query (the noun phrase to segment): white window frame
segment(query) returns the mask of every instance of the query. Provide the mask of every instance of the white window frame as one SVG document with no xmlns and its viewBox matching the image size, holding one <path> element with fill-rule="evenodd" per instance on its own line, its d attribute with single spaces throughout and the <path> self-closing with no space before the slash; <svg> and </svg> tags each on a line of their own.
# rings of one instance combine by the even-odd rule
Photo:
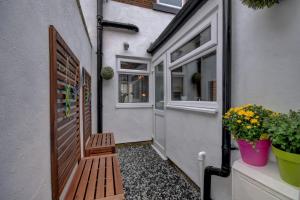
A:
<svg viewBox="0 0 300 200">
<path fill-rule="evenodd" d="M 171 80 L 171 72 L 172 70 L 182 66 L 202 57 L 210 53 L 215 52 L 218 57 L 218 43 L 217 37 L 218 38 L 217 18 L 217 14 L 215 13 L 198 24 L 193 30 L 187 31 L 184 38 L 180 38 L 180 40 L 173 46 L 167 51 L 168 68 L 167 73 L 167 82 L 170 87 L 167 93 L 167 108 L 188 110 L 191 111 L 196 111 L 209 113 L 214 114 L 218 112 L 218 105 L 219 97 L 217 94 L 217 101 L 174 101 L 171 99 L 172 95 Z M 208 27 L 211 26 L 211 40 L 207 42 L 199 47 L 173 62 L 171 62 L 171 54 L 180 47 L 189 41 Z M 218 58 L 217 59 L 217 85 L 220 85 L 218 77 L 219 76 L 218 71 Z"/>
<path fill-rule="evenodd" d="M 180 6 L 182 7 L 171 5 L 172 4 L 162 3 L 161 4 L 160 0 L 157 0 L 157 4 L 160 4 L 161 5 L 170 7 L 175 8 L 181 9 L 183 6 L 185 2 L 185 0 L 181 0 L 182 5 Z"/>
<path fill-rule="evenodd" d="M 134 57 L 130 58 L 128 57 L 117 56 L 117 68 L 116 73 L 117 71 L 116 86 L 117 90 L 116 91 L 116 108 L 150 108 L 153 106 L 152 99 L 152 77 L 150 71 L 150 60 L 147 58 L 140 58 Z M 120 91 L 119 84 L 119 76 L 120 74 L 139 75 L 143 75 L 148 76 L 148 82 L 149 80 L 148 87 L 148 102 L 144 103 L 120 103 L 119 100 L 119 89 Z M 146 70 L 137 70 L 121 69 L 121 62 L 140 63 L 148 65 Z"/>
</svg>

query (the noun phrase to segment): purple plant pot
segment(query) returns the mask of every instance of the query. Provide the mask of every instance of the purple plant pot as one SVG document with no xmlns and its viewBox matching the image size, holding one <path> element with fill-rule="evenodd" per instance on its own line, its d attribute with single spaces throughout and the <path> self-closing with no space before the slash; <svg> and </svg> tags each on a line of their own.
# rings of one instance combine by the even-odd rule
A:
<svg viewBox="0 0 300 200">
<path fill-rule="evenodd" d="M 251 144 L 248 142 L 244 140 L 237 140 L 241 154 L 242 160 L 246 163 L 255 166 L 264 166 L 267 164 L 269 156 L 269 151 L 271 143 L 271 141 L 269 140 L 263 140 L 257 141 L 255 147 Z"/>
</svg>

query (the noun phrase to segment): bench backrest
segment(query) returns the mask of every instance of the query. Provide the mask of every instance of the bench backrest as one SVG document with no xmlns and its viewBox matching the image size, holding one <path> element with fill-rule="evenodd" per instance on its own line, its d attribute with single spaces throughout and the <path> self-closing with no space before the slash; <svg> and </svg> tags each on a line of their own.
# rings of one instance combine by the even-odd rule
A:
<svg viewBox="0 0 300 200">
<path fill-rule="evenodd" d="M 80 62 L 53 26 L 50 26 L 49 30 L 50 64 L 50 122 L 51 152 L 51 168 L 52 190 L 52 199 L 58 200 L 60 195 L 74 168 L 81 157 L 80 142 L 80 104 L 79 100 L 80 78 Z"/>
</svg>

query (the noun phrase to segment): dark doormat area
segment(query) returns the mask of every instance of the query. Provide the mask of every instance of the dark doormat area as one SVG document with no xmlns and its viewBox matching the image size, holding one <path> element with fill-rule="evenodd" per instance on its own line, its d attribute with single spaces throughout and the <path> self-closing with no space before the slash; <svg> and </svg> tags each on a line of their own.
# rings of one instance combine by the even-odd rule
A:
<svg viewBox="0 0 300 200">
<path fill-rule="evenodd" d="M 124 179 L 124 186 L 127 200 L 196 200 L 200 200 L 200 193 L 199 189 L 189 182 L 184 175 L 167 161 L 162 160 L 158 154 L 153 149 L 150 145 L 132 145 L 118 148 L 118 151 L 121 168 L 121 172 Z"/>
</svg>

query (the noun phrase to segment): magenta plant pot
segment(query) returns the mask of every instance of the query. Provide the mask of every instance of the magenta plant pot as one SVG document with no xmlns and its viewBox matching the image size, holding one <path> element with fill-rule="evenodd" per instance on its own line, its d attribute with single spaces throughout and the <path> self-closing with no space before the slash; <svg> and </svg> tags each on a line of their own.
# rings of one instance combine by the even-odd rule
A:
<svg viewBox="0 0 300 200">
<path fill-rule="evenodd" d="M 237 140 L 239 147 L 242 159 L 245 163 L 255 166 L 264 166 L 267 164 L 269 156 L 269 151 L 271 143 L 271 141 L 269 140 L 261 140 L 257 141 L 255 145 L 252 144 L 244 140 Z"/>
</svg>

